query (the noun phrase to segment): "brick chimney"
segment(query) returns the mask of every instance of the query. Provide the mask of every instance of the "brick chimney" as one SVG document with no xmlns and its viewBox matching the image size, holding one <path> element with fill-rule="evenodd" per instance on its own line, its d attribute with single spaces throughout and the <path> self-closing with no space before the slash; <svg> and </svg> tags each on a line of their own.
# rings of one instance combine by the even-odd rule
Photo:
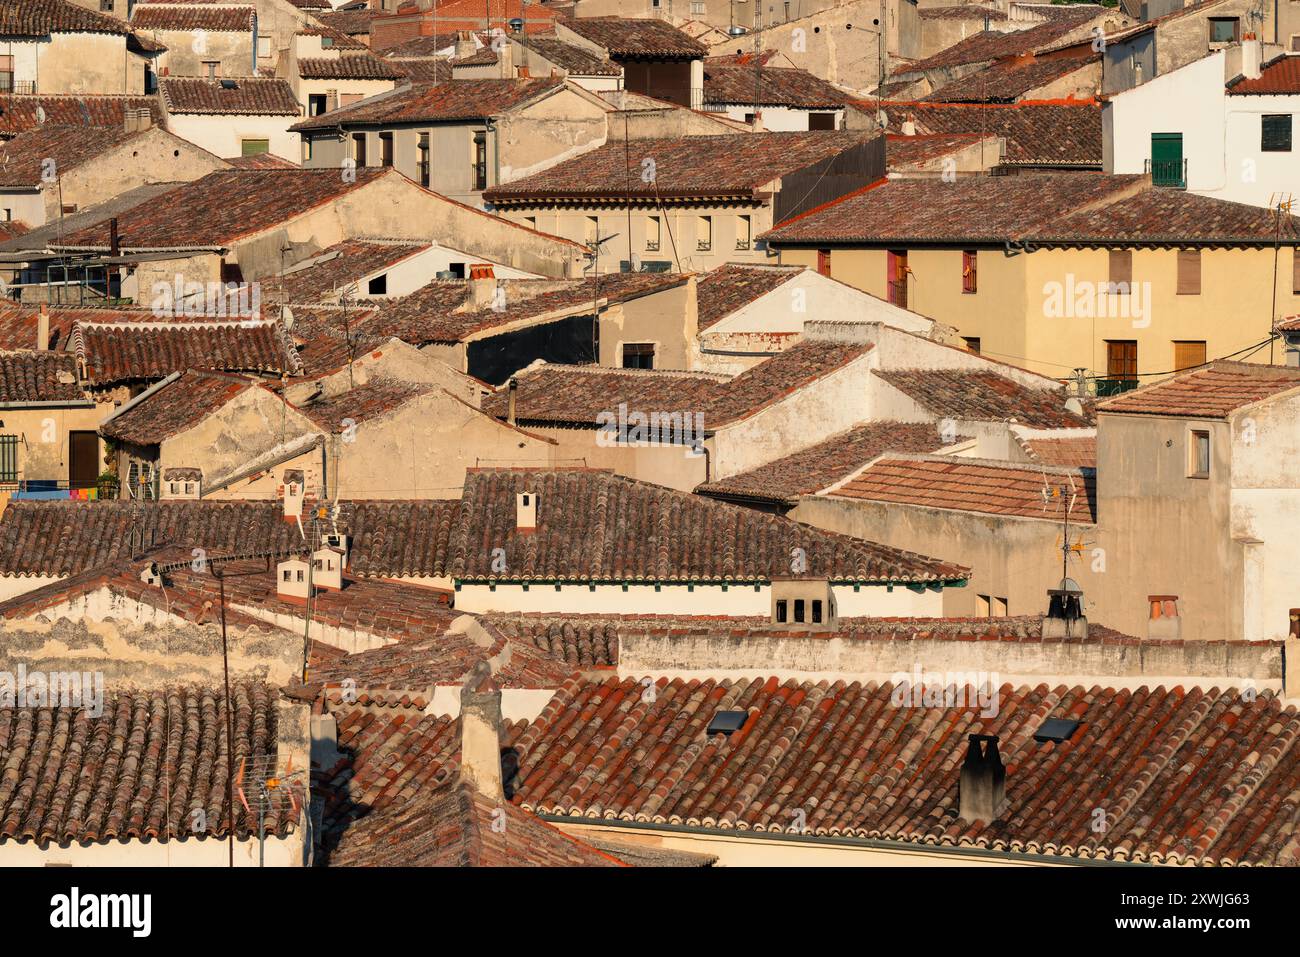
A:
<svg viewBox="0 0 1300 957">
<path fill-rule="evenodd" d="M 994 735 L 969 734 L 967 754 L 960 773 L 959 794 L 959 817 L 968 822 L 980 821 L 987 823 L 996 819 L 1005 808 L 1005 769 L 998 750 L 998 737 Z"/>
<path fill-rule="evenodd" d="M 492 678 L 491 666 L 481 659 L 472 669 L 461 691 L 461 776 L 481 794 L 494 801 L 504 801 L 501 765 L 501 691 Z"/>
<path fill-rule="evenodd" d="M 1148 621 L 1148 639 L 1181 639 L 1181 619 L 1178 606 L 1178 595 L 1152 595 L 1147 597 L 1151 608 Z"/>
<path fill-rule="evenodd" d="M 490 308 L 496 300 L 497 292 L 497 281 L 495 277 L 493 267 L 489 264 L 471 264 L 469 273 L 470 301 L 472 309 L 483 309 Z"/>
</svg>

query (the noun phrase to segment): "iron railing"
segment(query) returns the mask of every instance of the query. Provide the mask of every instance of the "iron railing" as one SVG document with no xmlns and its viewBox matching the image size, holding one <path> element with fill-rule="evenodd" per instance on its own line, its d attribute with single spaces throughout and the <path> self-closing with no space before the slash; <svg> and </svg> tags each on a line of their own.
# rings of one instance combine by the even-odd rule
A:
<svg viewBox="0 0 1300 957">
<path fill-rule="evenodd" d="M 1151 176 L 1153 186 L 1185 189 L 1187 180 L 1187 159 L 1164 161 L 1157 161 L 1146 159 L 1144 172 Z"/>
</svg>

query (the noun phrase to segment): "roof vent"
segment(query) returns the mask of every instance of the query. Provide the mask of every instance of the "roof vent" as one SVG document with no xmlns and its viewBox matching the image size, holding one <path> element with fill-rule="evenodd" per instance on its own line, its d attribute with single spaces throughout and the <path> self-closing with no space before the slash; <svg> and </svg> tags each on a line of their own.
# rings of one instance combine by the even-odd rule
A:
<svg viewBox="0 0 1300 957">
<path fill-rule="evenodd" d="M 1049 589 L 1049 610 L 1042 623 L 1042 638 L 1074 638 L 1087 639 L 1088 621 L 1083 612 L 1083 591 L 1075 581 L 1067 577 L 1062 579 L 1057 589 Z"/>
<path fill-rule="evenodd" d="M 722 710 L 717 712 L 711 720 L 707 728 L 707 735 L 721 734 L 729 736 L 743 727 L 749 716 L 749 712 L 742 710 Z"/>
<path fill-rule="evenodd" d="M 1057 718 L 1047 718 L 1033 736 L 1034 740 L 1040 743 L 1061 743 L 1069 740 L 1081 724 L 1076 720 Z"/>
</svg>

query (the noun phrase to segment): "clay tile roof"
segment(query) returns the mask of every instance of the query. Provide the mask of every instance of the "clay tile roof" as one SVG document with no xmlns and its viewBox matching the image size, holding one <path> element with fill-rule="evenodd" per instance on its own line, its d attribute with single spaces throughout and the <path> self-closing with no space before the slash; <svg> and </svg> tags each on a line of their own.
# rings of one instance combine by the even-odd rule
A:
<svg viewBox="0 0 1300 957">
<path fill-rule="evenodd" d="M 585 48 L 548 36 L 514 35 L 511 39 L 522 46 L 537 53 L 551 63 L 572 75 L 584 76 L 605 75 L 619 76 L 623 73 L 622 67 L 612 61 L 598 55 Z"/>
<path fill-rule="evenodd" d="M 1082 436 L 1065 436 L 1033 437 L 1016 434 L 1016 440 L 1031 461 L 1047 465 L 1081 468 L 1096 468 L 1096 434 Z"/>
<path fill-rule="evenodd" d="M 930 707 L 897 708 L 893 683 L 801 682 L 770 679 L 658 679 L 652 698 L 639 676 L 567 682 L 539 717 L 510 742 L 520 756 L 516 799 L 524 809 L 559 816 L 680 825 L 709 832 L 738 830 L 788 832 L 799 808 L 806 833 L 824 838 L 859 838 L 930 846 L 982 848 L 1015 857 L 1023 852 L 1146 863 L 1297 865 L 1300 847 L 1292 834 L 1291 796 L 1300 788 L 1300 765 L 1291 754 L 1300 730 L 1300 717 L 1270 692 L 1244 696 L 1239 689 L 1002 686 L 996 720 L 983 720 L 968 688 L 965 706 L 945 708 L 939 721 Z M 958 818 L 957 788 L 968 733 L 998 733 L 1009 812 L 986 824 Z M 1074 718 L 1082 723 L 1069 742 L 1042 744 L 1032 738 L 1048 716 Z M 749 711 L 745 729 L 726 738 L 705 731 L 718 709 Z M 1104 832 L 1095 830 L 1092 810 L 1103 795 L 1115 796 Z M 646 729 L 638 747 L 623 747 L 629 728 Z M 1065 789 L 1078 800 L 1061 801 Z"/>
<path fill-rule="evenodd" d="M 5 783 L 0 788 L 0 842 L 30 840 L 42 847 L 52 843 L 221 838 L 227 833 L 229 814 L 225 778 L 212 769 L 226 732 L 225 696 L 220 688 L 175 687 L 160 689 L 105 692 L 103 713 L 95 717 L 84 707 L 7 707 L 0 710 L 0 752 L 6 755 Z M 276 692 L 257 682 L 239 681 L 231 687 L 235 757 L 269 765 L 277 760 L 278 709 Z M 304 795 L 298 793 L 296 808 L 286 788 L 269 805 L 262 824 L 268 835 L 283 836 L 293 830 Z M 243 838 L 257 833 L 259 818 L 236 801 L 235 830 Z M 205 809 L 205 827 L 195 831 L 196 808 Z"/>
<path fill-rule="evenodd" d="M 1191 194 L 1174 195 L 1178 190 L 1151 189 L 1100 207 L 1064 215 L 1054 223 L 1042 223 L 1035 232 L 1042 241 L 1060 240 L 1069 242 L 1114 241 L 1157 243 L 1171 239 L 1209 243 L 1272 245 L 1279 234 L 1282 245 L 1297 245 L 1300 241 L 1300 217 L 1289 215 L 1280 220 L 1274 210 Z"/>
<path fill-rule="evenodd" d="M 317 13 L 317 18 L 321 23 L 342 33 L 349 36 L 368 35 L 371 29 L 371 22 L 377 12 L 368 7 L 363 9 L 339 10 Z"/>
<path fill-rule="evenodd" d="M 802 109 L 835 109 L 844 106 L 851 96 L 803 69 L 770 67 L 756 71 L 753 67 L 741 66 L 705 66 L 704 99 L 706 103 L 729 104 L 752 104 L 757 100 L 760 105 L 779 106 Z"/>
<path fill-rule="evenodd" d="M 700 485 L 694 492 L 718 498 L 762 501 L 794 506 L 801 495 L 810 495 L 838 482 L 879 456 L 893 452 L 930 453 L 965 438 L 958 435 L 946 440 L 940 435 L 936 425 L 894 422 L 877 422 L 855 428 L 807 448 L 753 469 Z"/>
<path fill-rule="evenodd" d="M 0 405 L 15 402 L 79 402 L 86 398 L 78 383 L 75 356 L 67 353 L 47 352 L 0 352 Z"/>
<path fill-rule="evenodd" d="M 455 44 L 457 37 L 455 32 L 414 37 L 376 51 L 380 55 L 387 57 L 426 57 L 433 56 Z"/>
<path fill-rule="evenodd" d="M 177 379 L 165 385 L 125 411 L 101 424 L 100 434 L 112 440 L 144 446 L 159 444 L 164 440 L 191 428 L 254 384 L 250 378 L 207 372 L 187 371 Z"/>
<path fill-rule="evenodd" d="M 596 426 L 623 402 L 631 409 L 700 415 L 706 430 L 744 419 L 865 355 L 870 345 L 806 340 L 754 366 L 734 378 L 710 374 L 643 370 L 615 370 L 592 366 L 543 365 L 517 375 L 516 409 L 518 421 L 537 425 L 556 424 Z M 507 395 L 500 391 L 484 401 L 483 410 L 502 419 L 506 415 Z"/>
<path fill-rule="evenodd" d="M 1225 91 L 1230 95 L 1300 95 L 1300 55 L 1283 54 L 1269 61 L 1262 66 L 1259 77 L 1252 79 L 1239 75 L 1228 82 Z"/>
<path fill-rule="evenodd" d="M 384 60 L 369 54 L 350 54 L 332 58 L 304 58 L 298 60 L 299 76 L 304 79 L 400 79 L 403 75 L 395 67 Z"/>
<path fill-rule="evenodd" d="M 127 250 L 220 247 L 272 227 L 328 203 L 393 171 L 376 168 L 356 169 L 354 183 L 348 183 L 334 170 L 274 169 L 251 170 L 241 169 L 216 171 L 118 214 L 120 245 Z M 109 224 L 99 223 L 66 236 L 63 245 L 70 247 L 104 249 L 109 247 Z"/>
<path fill-rule="evenodd" d="M 1093 64 L 1100 64 L 1101 53 L 1089 50 L 1080 55 L 1026 60 L 1014 58 L 994 63 L 985 68 L 941 86 L 922 100 L 932 102 L 1013 103 L 1035 90 L 1049 85 L 1074 72 Z M 1100 88 L 1100 73 L 1096 86 Z"/>
<path fill-rule="evenodd" d="M 115 34 L 130 34 L 129 26 L 119 20 L 64 0 L 7 0 L 0 8 L 0 36 L 21 37 L 40 37 L 55 33 L 91 32 Z"/>
<path fill-rule="evenodd" d="M 170 6 L 140 5 L 132 11 L 131 24 L 136 29 L 171 31 L 187 31 L 202 30 L 216 32 L 248 32 L 252 29 L 256 14 L 254 7 L 220 7 L 200 5 Z"/>
<path fill-rule="evenodd" d="M 982 20 L 986 19 L 992 22 L 1004 21 L 1009 19 L 1007 14 L 992 8 L 973 4 L 923 8 L 918 11 L 921 19 L 946 20 Z"/>
<path fill-rule="evenodd" d="M 320 428 L 331 434 L 345 432 L 350 424 L 357 424 L 386 415 L 400 408 L 408 402 L 434 390 L 431 386 L 380 379 L 373 379 L 348 391 L 296 407 Z"/>
<path fill-rule="evenodd" d="M 0 299 L 0 351 L 31 350 L 36 346 L 39 318 L 39 311 L 37 307 Z M 77 311 L 55 308 L 49 310 L 50 339 L 48 345 L 50 349 L 62 348 L 71 336 Z"/>
<path fill-rule="evenodd" d="M 201 321 L 79 322 L 73 336 L 73 346 L 79 357 L 84 359 L 86 382 L 99 387 L 111 383 L 160 378 L 189 369 L 216 369 L 230 372 L 289 373 L 298 372 L 294 357 L 289 354 L 287 342 L 277 321 L 255 319 Z"/>
<path fill-rule="evenodd" d="M 306 25 L 297 31 L 297 36 L 314 36 L 322 38 L 321 49 L 369 51 L 367 44 L 329 25 Z"/>
<path fill-rule="evenodd" d="M 194 114 L 222 114 L 298 116 L 302 111 L 290 85 L 283 79 L 256 77 L 240 77 L 211 80 L 204 78 L 183 78 L 161 77 L 159 81 L 159 90 L 169 113 Z"/>
<path fill-rule="evenodd" d="M 47 125 L 21 134 L 0 145 L 0 187 L 36 187 L 49 177 L 45 175 L 50 161 L 54 163 L 53 170 L 60 174 L 97 157 L 133 136 L 123 130 L 100 127 Z"/>
<path fill-rule="evenodd" d="M 1223 419 L 1238 409 L 1300 387 L 1300 369 L 1223 361 L 1217 362 L 1099 402 L 1097 412 Z"/>
<path fill-rule="evenodd" d="M 306 264 L 287 270 L 282 277 L 268 281 L 267 285 L 274 288 L 278 300 L 287 303 L 318 303 L 336 298 L 336 292 L 371 274 L 390 267 L 427 248 L 425 244 L 405 242 L 385 242 L 363 239 L 349 239 L 322 250 Z M 354 295 L 366 295 L 366 288 L 355 290 Z"/>
<path fill-rule="evenodd" d="M 963 369 L 914 369 L 910 370 L 876 370 L 875 374 L 894 388 L 907 395 L 936 415 L 961 421 L 1005 421 L 1014 419 L 1018 424 L 1040 428 L 1081 428 L 1091 425 L 1090 419 L 1065 409 L 1066 394 L 1060 389 L 1034 389 L 991 371 Z"/>
<path fill-rule="evenodd" d="M 149 109 L 154 126 L 162 125 L 162 110 L 157 96 L 121 96 L 105 95 L 91 96 L 11 94 L 0 100 L 0 134 L 11 136 L 48 124 L 61 126 L 72 125 L 112 127 L 116 130 L 123 129 L 125 110 Z"/>
<path fill-rule="evenodd" d="M 630 154 L 621 143 L 611 143 L 556 165 L 544 171 L 487 191 L 485 197 L 489 202 L 541 200 L 558 197 L 634 197 L 750 194 L 784 175 L 836 155 L 868 141 L 874 134 L 825 131 L 809 132 L 774 132 L 756 136 L 750 133 L 642 139 Z M 655 159 L 655 177 L 650 183 L 642 179 L 642 161 L 646 156 Z"/>
<path fill-rule="evenodd" d="M 801 267 L 729 263 L 716 268 L 698 278 L 697 294 L 698 330 L 703 331 L 740 309 L 777 289 L 804 271 Z"/>
<path fill-rule="evenodd" d="M 1090 6 L 1070 16 L 1063 16 L 1024 30 L 1006 32 L 984 31 L 974 34 L 923 60 L 903 64 L 893 70 L 892 75 L 911 74 L 997 60 L 1010 56 L 1043 51 L 1059 45 L 1070 39 L 1087 38 L 1093 21 L 1097 18 L 1101 8 Z"/>
<path fill-rule="evenodd" d="M 886 455 L 828 494 L 838 497 L 931 508 L 1060 521 L 1065 512 L 1065 499 L 1057 495 L 1045 501 L 1044 486 L 1071 488 L 1078 497 L 1070 511 L 1071 523 L 1095 523 L 1095 474 L 1093 470 L 1064 469 L 958 457 Z"/>
<path fill-rule="evenodd" d="M 996 157 L 997 143 L 991 138 L 972 133 L 926 134 L 907 135 L 889 134 L 886 138 L 886 159 L 888 170 L 893 171 L 917 169 L 935 164 L 945 157 L 987 139 L 986 148 L 990 157 Z"/>
<path fill-rule="evenodd" d="M 297 124 L 290 129 L 298 131 L 357 124 L 388 124 L 460 119 L 482 119 L 508 112 L 561 89 L 565 81 L 559 78 L 534 78 L 530 79 L 475 79 L 453 80 L 435 85 L 421 83 L 380 94 Z"/>
<path fill-rule="evenodd" d="M 703 58 L 708 52 L 704 45 L 664 20 L 609 17 L 578 17 L 563 21 L 566 27 L 604 48 L 610 56 L 634 59 L 661 58 Z"/>
<path fill-rule="evenodd" d="M 225 158 L 225 162 L 234 168 L 249 169 L 293 169 L 300 168 L 298 163 L 271 153 L 260 153 L 244 156 Z"/>
<path fill-rule="evenodd" d="M 448 82 L 452 80 L 451 65 L 447 59 L 431 57 L 385 57 L 391 66 L 414 84 L 421 83 Z"/>
<path fill-rule="evenodd" d="M 899 130 L 906 119 L 913 118 L 919 133 L 944 134 L 958 133 L 999 136 L 1007 140 L 1004 164 L 1018 166 L 1083 166 L 1101 169 L 1103 158 L 1101 105 L 1093 103 L 1020 103 L 1000 105 L 972 104 L 942 104 L 930 102 L 886 102 L 881 105 L 888 117 L 890 130 Z"/>
</svg>

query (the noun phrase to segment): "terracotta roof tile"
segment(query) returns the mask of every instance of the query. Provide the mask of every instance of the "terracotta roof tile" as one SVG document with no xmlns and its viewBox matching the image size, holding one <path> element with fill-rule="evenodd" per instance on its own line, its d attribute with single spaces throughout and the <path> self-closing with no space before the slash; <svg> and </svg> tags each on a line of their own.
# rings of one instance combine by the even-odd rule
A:
<svg viewBox="0 0 1300 957">
<path fill-rule="evenodd" d="M 1078 468 L 1095 468 L 1097 459 L 1096 448 L 1096 433 L 1091 435 L 1074 437 L 1064 436 L 1038 437 L 1016 436 L 1018 443 L 1032 461 L 1047 465 L 1062 466 Z"/>
<path fill-rule="evenodd" d="M 1050 49 L 1072 39 L 1087 38 L 1090 25 L 1103 9 L 1090 5 L 1071 16 L 1063 16 L 1027 29 L 1007 32 L 983 31 L 974 34 L 923 60 L 902 64 L 891 71 L 894 76 L 949 68 L 996 60 L 1025 53 L 1034 53 Z"/>
<path fill-rule="evenodd" d="M 130 23 L 135 29 L 188 32 L 198 30 L 217 32 L 248 32 L 252 30 L 256 15 L 255 7 L 190 5 L 172 6 L 140 5 L 133 10 Z"/>
<path fill-rule="evenodd" d="M 356 425 L 394 412 L 412 400 L 436 390 L 433 386 L 376 378 L 334 396 L 299 405 L 295 407 L 328 434 L 339 434 L 347 431 L 350 425 Z"/>
<path fill-rule="evenodd" d="M 1006 421 L 1014 418 L 1018 424 L 1041 428 L 1082 428 L 1091 424 L 1090 419 L 1065 409 L 1066 394 L 1061 389 L 1033 389 L 994 372 L 963 369 L 907 370 L 881 370 L 874 373 L 895 388 L 912 398 L 936 415 L 960 421 Z"/>
<path fill-rule="evenodd" d="M 600 56 L 583 47 L 560 40 L 554 37 L 522 34 L 512 36 L 511 41 L 535 52 L 570 75 L 585 76 L 608 75 L 617 76 L 623 73 L 622 67 L 610 60 Z"/>
<path fill-rule="evenodd" d="M 111 127 L 116 130 L 124 129 L 125 110 L 149 109 L 154 126 L 162 126 L 163 115 L 157 96 L 86 95 L 82 96 L 58 95 L 7 94 L 0 104 L 0 134 L 8 136 L 35 129 L 45 124 L 64 126 L 71 125 Z"/>
<path fill-rule="evenodd" d="M 351 54 L 330 58 L 303 58 L 298 60 L 299 76 L 304 79 L 399 79 L 402 75 L 397 69 L 386 61 L 370 54 Z"/>
<path fill-rule="evenodd" d="M 958 103 L 1014 103 L 1034 91 L 1056 82 L 1068 75 L 1091 65 L 1100 63 L 1101 55 L 1090 50 L 1081 55 L 1037 58 L 1012 58 L 994 63 L 985 68 L 943 85 L 924 98 L 923 102 Z M 1098 68 L 1096 88 L 1092 93 L 1100 92 L 1100 72 Z"/>
<path fill-rule="evenodd" d="M 104 711 L 97 718 L 81 707 L 0 708 L 0 753 L 5 754 L 6 774 L 0 788 L 0 842 L 30 840 L 43 847 L 51 843 L 224 837 L 229 825 L 224 748 L 226 722 L 225 697 L 219 688 L 180 687 L 154 690 L 124 691 L 106 695 Z M 275 692 L 260 684 L 240 681 L 232 686 L 234 757 L 265 764 L 276 761 L 278 716 Z M 297 808 L 285 788 L 269 806 L 263 824 L 267 833 L 281 837 L 293 830 L 304 795 L 297 794 Z M 256 835 L 259 821 L 236 798 L 235 829 L 240 836 Z M 195 822 L 201 820 L 205 827 L 195 831 Z"/>
<path fill-rule="evenodd" d="M 1259 77 L 1250 79 L 1240 75 L 1227 82 L 1226 91 L 1228 95 L 1300 95 L 1300 55 L 1284 54 L 1272 59 L 1262 66 Z"/>
<path fill-rule="evenodd" d="M 889 171 L 911 170 L 935 163 L 944 157 L 984 141 L 987 154 L 990 159 L 997 158 L 997 145 L 993 138 L 971 133 L 944 134 L 888 135 L 886 139 L 886 160 Z"/>
<path fill-rule="evenodd" d="M 429 247 L 421 243 L 383 241 L 363 239 L 349 239 L 322 250 L 311 259 L 286 271 L 282 277 L 268 278 L 264 283 L 277 300 L 287 303 L 318 303 L 337 300 L 337 293 L 371 274 L 392 266 Z M 355 289 L 352 298 L 367 295 L 367 289 Z"/>
<path fill-rule="evenodd" d="M 78 383 L 75 357 L 67 353 L 45 352 L 20 352 L 16 353 L 0 353 L 0 405 L 12 402 L 78 402 L 86 398 Z"/>
<path fill-rule="evenodd" d="M 254 387 L 254 380 L 247 377 L 195 371 L 187 371 L 174 381 L 165 385 L 125 411 L 106 421 L 100 427 L 100 434 L 112 440 L 145 446 L 157 444 L 196 425 L 209 415 L 249 388 Z"/>
<path fill-rule="evenodd" d="M 183 78 L 163 77 L 158 80 L 160 93 L 169 112 L 182 114 L 277 115 L 298 116 L 301 110 L 291 87 L 285 80 L 259 77 L 224 77 L 216 81 L 199 78 Z"/>
<path fill-rule="evenodd" d="M 288 352 L 286 339 L 278 321 L 256 319 L 224 320 L 204 321 L 151 321 L 104 323 L 89 321 L 78 322 L 72 344 L 79 357 L 84 358 L 87 382 L 97 386 L 126 381 L 158 378 L 190 369 L 213 369 L 233 372 L 292 373 L 298 371 L 295 357 Z"/>
<path fill-rule="evenodd" d="M 944 20 L 982 20 L 986 19 L 992 22 L 997 22 L 1009 20 L 1009 15 L 993 8 L 971 3 L 962 5 L 922 8 L 918 12 L 921 19 Z"/>
<path fill-rule="evenodd" d="M 291 130 L 332 129 L 339 125 L 375 125 L 460 119 L 482 119 L 508 112 L 562 88 L 564 81 L 559 78 L 533 78 L 529 79 L 475 79 L 453 80 L 438 84 L 420 83 L 371 97 L 296 124 Z"/>
<path fill-rule="evenodd" d="M 317 19 L 323 24 L 347 35 L 369 35 L 371 27 L 371 22 L 377 12 L 369 7 L 362 9 L 328 11 L 317 14 Z"/>
<path fill-rule="evenodd" d="M 664 20 L 609 17 L 577 17 L 563 21 L 566 27 L 604 48 L 612 56 L 635 58 L 703 58 L 708 51 L 704 45 Z"/>
<path fill-rule="evenodd" d="M 754 104 L 756 99 L 760 106 L 779 106 L 801 109 L 839 109 L 851 99 L 850 95 L 803 69 L 768 67 L 758 70 L 745 66 L 715 66 L 706 64 L 704 83 L 704 99 L 706 103 L 729 104 Z"/>
<path fill-rule="evenodd" d="M 0 9 L 0 36 L 21 37 L 40 37 L 55 33 L 91 32 L 114 34 L 127 34 L 131 31 L 122 21 L 64 0 L 7 0 Z"/>
<path fill-rule="evenodd" d="M 883 457 L 828 494 L 841 498 L 858 499 L 913 506 L 1059 521 L 1065 513 L 1066 495 L 1078 496 L 1069 514 L 1072 523 L 1095 523 L 1095 474 L 1093 470 L 1049 468 L 949 456 L 891 456 Z M 1073 490 L 1045 498 L 1044 488 Z"/>
<path fill-rule="evenodd" d="M 928 102 L 885 102 L 881 105 L 889 119 L 889 130 L 898 130 L 906 119 L 912 118 L 919 133 L 942 134 L 972 134 L 998 136 L 1006 139 L 1005 164 L 1013 166 L 1083 166 L 1101 169 L 1103 160 L 1101 110 L 1100 104 L 1020 103 L 1001 105 L 975 104 L 943 104 Z"/>
<path fill-rule="evenodd" d="M 0 145 L 0 187 L 38 187 L 52 176 L 60 175 L 111 150 L 133 136 L 123 130 L 98 127 L 47 124 L 40 128 L 23 133 Z"/>
<path fill-rule="evenodd" d="M 1300 369 L 1223 361 L 1217 361 L 1211 364 L 1099 402 L 1097 408 L 1099 412 L 1224 419 L 1236 410 L 1268 398 L 1300 387 Z"/>
<path fill-rule="evenodd" d="M 890 452 L 931 452 L 964 439 L 956 436 L 945 442 L 934 424 L 875 422 L 835 435 L 825 441 L 753 469 L 702 485 L 695 489 L 696 493 L 715 497 L 767 501 L 790 505 L 796 504 L 799 496 L 813 494 L 843 479 L 875 458 Z"/>
</svg>

